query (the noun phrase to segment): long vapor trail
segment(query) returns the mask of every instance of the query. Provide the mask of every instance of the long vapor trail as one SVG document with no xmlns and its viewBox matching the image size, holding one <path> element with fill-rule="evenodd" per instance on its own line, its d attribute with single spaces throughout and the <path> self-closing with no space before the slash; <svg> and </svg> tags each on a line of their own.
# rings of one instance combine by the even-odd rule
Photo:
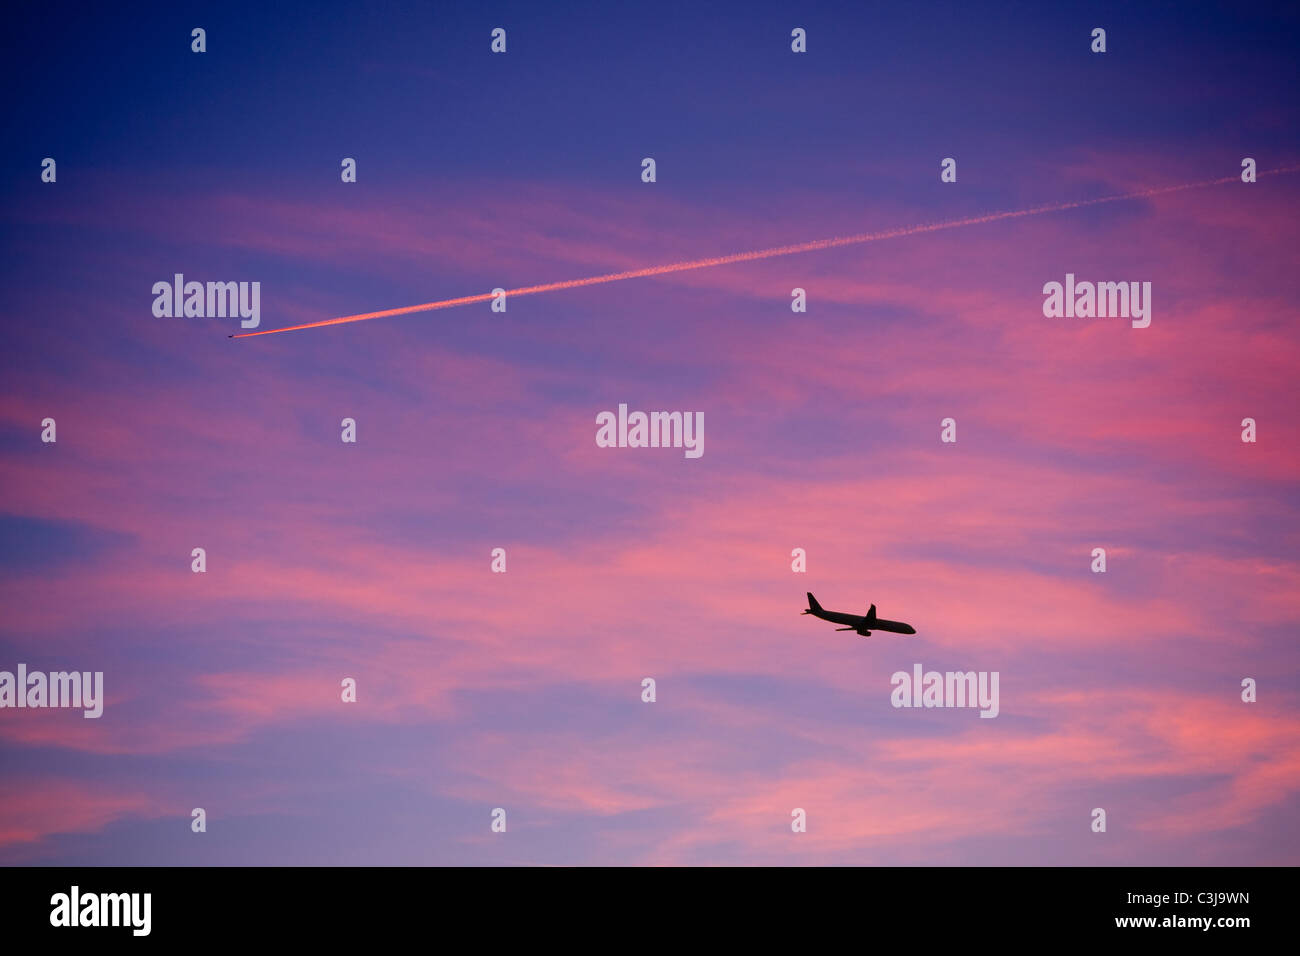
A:
<svg viewBox="0 0 1300 956">
<path fill-rule="evenodd" d="M 1238 181 L 1239 175 L 1231 175 L 1215 179 L 1151 188 L 1128 193 L 1091 199 L 1057 203 L 933 223 L 903 226 L 883 231 L 810 241 L 796 244 L 624 271 L 591 277 L 567 280 L 506 290 L 504 294 L 507 298 L 661 275 L 828 249 L 1080 208 L 1201 188 Z M 378 311 L 333 318 L 287 327 L 234 334 L 229 338 L 244 338 L 351 323 L 421 312 L 427 312 L 488 301 L 494 298 L 493 292 L 473 295 Z M 1300 170 L 1299 164 L 1260 172 L 1258 176 L 1292 173 Z"/>
</svg>

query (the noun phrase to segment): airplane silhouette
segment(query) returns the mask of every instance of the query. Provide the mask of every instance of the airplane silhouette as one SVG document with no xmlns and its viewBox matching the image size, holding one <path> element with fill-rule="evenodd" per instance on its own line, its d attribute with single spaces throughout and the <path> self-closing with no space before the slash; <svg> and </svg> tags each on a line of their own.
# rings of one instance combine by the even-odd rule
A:
<svg viewBox="0 0 1300 956">
<path fill-rule="evenodd" d="M 838 612 L 824 610 L 812 594 L 807 592 L 809 608 L 802 612 L 833 623 L 850 625 L 848 627 L 836 628 L 841 631 L 851 630 L 863 636 L 870 636 L 871 629 L 904 634 L 916 634 L 916 629 L 905 623 L 881 619 L 876 616 L 876 607 L 873 603 L 865 616 L 861 616 Z"/>
</svg>

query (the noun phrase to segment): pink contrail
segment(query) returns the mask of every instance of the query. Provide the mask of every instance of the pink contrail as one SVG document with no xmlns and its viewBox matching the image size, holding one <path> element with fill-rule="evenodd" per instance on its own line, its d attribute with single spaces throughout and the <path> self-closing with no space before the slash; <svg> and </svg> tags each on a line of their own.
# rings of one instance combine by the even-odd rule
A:
<svg viewBox="0 0 1300 956">
<path fill-rule="evenodd" d="M 1078 201 L 1064 202 L 934 223 L 904 226 L 884 231 L 817 240 L 764 249 L 524 287 L 505 291 L 506 298 L 705 268 L 827 249 L 1085 207 L 1126 200 L 1136 199 L 1239 181 L 1239 174 L 1204 181 L 1151 188 L 1128 193 Z M 334 318 L 289 327 L 234 334 L 230 338 L 246 338 L 437 310 L 488 301 L 494 298 L 491 292 L 402 307 Z M 1259 172 L 1259 176 L 1290 173 L 1300 170 L 1300 164 Z"/>
</svg>

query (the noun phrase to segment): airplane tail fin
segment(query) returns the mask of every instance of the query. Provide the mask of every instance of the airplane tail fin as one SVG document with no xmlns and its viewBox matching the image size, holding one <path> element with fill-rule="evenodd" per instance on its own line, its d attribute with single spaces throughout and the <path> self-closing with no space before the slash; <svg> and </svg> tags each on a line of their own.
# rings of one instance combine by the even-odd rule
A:
<svg viewBox="0 0 1300 956">
<path fill-rule="evenodd" d="M 809 611 L 816 612 L 820 612 L 823 610 L 821 606 L 817 601 L 811 592 L 807 592 L 807 596 L 809 607 Z"/>
<path fill-rule="evenodd" d="M 865 617 L 865 622 L 868 624 L 872 624 L 877 620 L 876 607 L 873 603 Z"/>
</svg>

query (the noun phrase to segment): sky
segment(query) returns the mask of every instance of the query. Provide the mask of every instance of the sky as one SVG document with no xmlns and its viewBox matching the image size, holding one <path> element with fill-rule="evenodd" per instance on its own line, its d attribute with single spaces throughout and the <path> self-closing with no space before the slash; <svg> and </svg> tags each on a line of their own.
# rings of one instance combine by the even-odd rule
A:
<svg viewBox="0 0 1300 956">
<path fill-rule="evenodd" d="M 0 863 L 15 865 L 1293 865 L 1300 861 L 1300 484 L 1297 173 L 783 257 L 569 290 L 334 327 L 234 340 L 238 319 L 154 316 L 156 281 L 260 281 L 261 329 L 773 246 L 1239 175 L 1244 156 L 1264 171 L 1300 163 L 1296 10 L 1267 4 L 757 4 L 318 4 L 309 12 L 236 3 L 90 11 L 53 4 L 14 13 L 0 179 L 4 343 L 0 366 L 0 669 L 103 671 L 105 711 L 0 708 Z M 999 673 L 1000 713 L 891 706 L 892 673 L 924 669 Z M 703 413 L 705 450 L 597 447 L 596 415 L 619 407 Z M 1151 323 L 1044 316 L 1044 283 L 1082 280 L 1151 282 Z M 828 608 L 910 622 L 918 634 L 860 636 L 800 615 L 809 590 Z M 507 30 L 506 53 L 490 52 L 492 28 Z"/>
</svg>

